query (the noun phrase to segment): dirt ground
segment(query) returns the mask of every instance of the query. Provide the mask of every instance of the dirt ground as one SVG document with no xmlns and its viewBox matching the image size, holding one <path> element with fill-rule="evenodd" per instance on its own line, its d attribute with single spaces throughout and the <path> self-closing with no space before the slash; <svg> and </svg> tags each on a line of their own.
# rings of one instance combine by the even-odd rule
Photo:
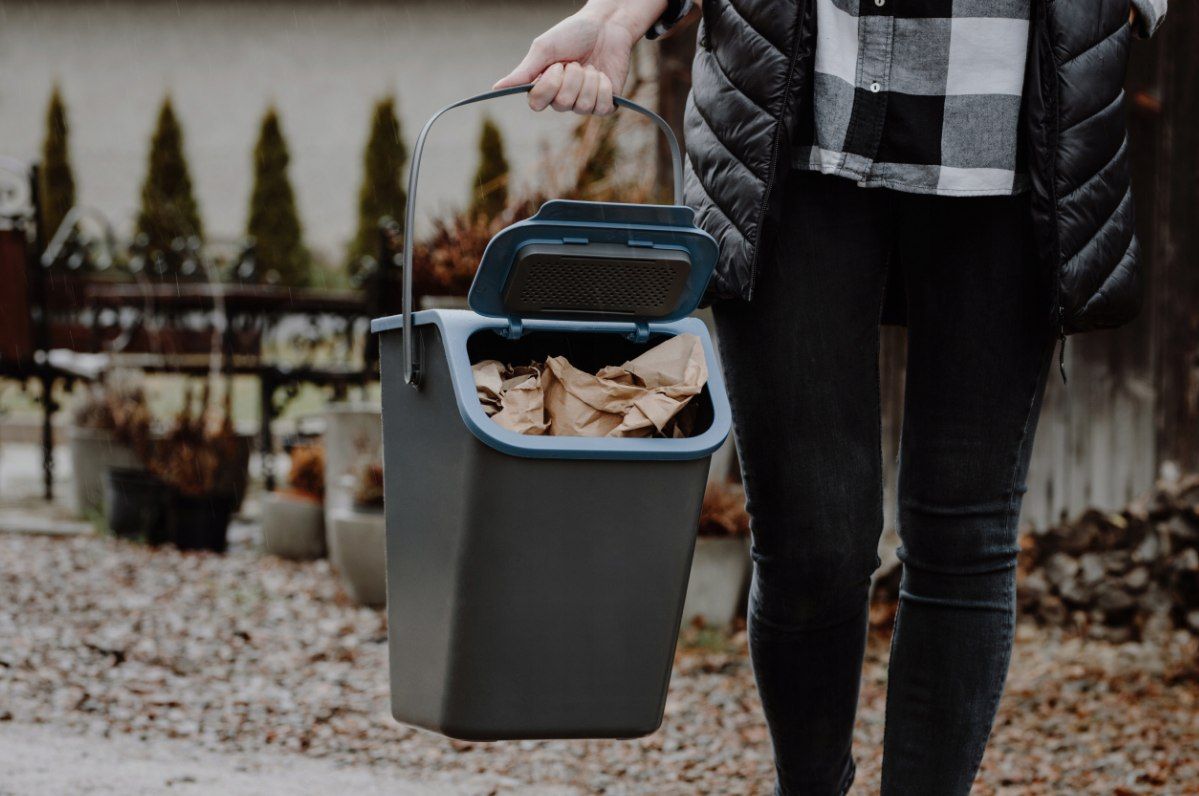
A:
<svg viewBox="0 0 1199 796">
<path fill-rule="evenodd" d="M 637 741 L 560 741 L 477 744 L 455 742 L 399 725 L 387 714 L 386 629 L 380 612 L 350 606 L 325 562 L 297 564 L 262 557 L 244 544 L 225 556 L 182 554 L 93 536 L 53 537 L 0 532 L 0 793 L 328 793 L 337 786 L 364 793 L 768 794 L 772 778 L 769 746 L 742 638 L 709 634 L 692 638 L 677 662 L 662 730 Z M 1181 633 L 1164 646 L 1124 645 L 1066 636 L 1025 623 L 1020 628 L 1006 695 L 976 789 L 979 794 L 1199 794 L 1199 687 L 1194 640 Z M 856 745 L 860 772 L 854 794 L 878 792 L 886 671 L 886 638 L 873 638 L 865 671 Z"/>
</svg>

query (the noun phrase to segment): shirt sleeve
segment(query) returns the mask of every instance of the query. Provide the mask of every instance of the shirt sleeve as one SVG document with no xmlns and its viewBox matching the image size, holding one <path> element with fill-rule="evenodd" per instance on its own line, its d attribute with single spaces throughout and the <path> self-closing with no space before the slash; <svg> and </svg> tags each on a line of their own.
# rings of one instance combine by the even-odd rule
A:
<svg viewBox="0 0 1199 796">
<path fill-rule="evenodd" d="M 1136 27 L 1136 34 L 1143 38 L 1149 38 L 1154 34 L 1165 18 L 1168 0 L 1131 0 L 1133 6 L 1136 10 L 1138 17 Z"/>
</svg>

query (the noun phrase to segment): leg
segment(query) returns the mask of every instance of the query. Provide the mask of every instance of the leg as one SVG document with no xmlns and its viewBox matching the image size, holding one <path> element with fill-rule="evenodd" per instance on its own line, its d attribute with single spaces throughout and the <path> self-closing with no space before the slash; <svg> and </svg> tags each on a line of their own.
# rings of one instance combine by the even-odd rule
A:
<svg viewBox="0 0 1199 796">
<path fill-rule="evenodd" d="M 900 256 L 905 272 L 909 306 L 909 348 L 899 485 L 900 556 L 904 571 L 890 666 L 882 793 L 887 794 L 967 794 L 977 772 L 1006 676 L 1014 628 L 1017 523 L 1037 418 L 1053 346 L 1049 277 L 1032 247 L 1026 198 L 981 198 L 907 197 L 899 200 Z"/>
<path fill-rule="evenodd" d="M 805 174 L 791 176 L 785 199 L 785 225 L 776 252 L 762 263 L 753 303 L 717 307 L 718 336 L 752 522 L 754 573 L 749 612 L 750 647 L 754 670 L 774 746 L 780 794 L 843 794 L 853 778 L 851 745 L 866 630 L 868 590 L 882 524 L 882 492 L 878 382 L 879 317 L 892 229 L 885 192 L 864 190 L 840 178 Z"/>
</svg>

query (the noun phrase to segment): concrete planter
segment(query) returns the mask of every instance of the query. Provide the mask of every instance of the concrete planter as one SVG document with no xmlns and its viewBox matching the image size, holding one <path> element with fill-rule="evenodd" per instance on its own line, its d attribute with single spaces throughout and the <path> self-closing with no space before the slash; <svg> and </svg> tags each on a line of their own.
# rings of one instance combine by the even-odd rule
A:
<svg viewBox="0 0 1199 796">
<path fill-rule="evenodd" d="M 326 550 L 326 541 L 324 508 L 320 502 L 308 497 L 281 492 L 275 492 L 264 495 L 261 501 L 261 514 L 262 550 L 266 554 L 293 560 L 309 560 L 324 557 Z"/>
<path fill-rule="evenodd" d="M 745 537 L 702 536 L 697 539 L 682 617 L 683 624 L 688 624 L 700 618 L 708 625 L 725 625 L 733 619 L 748 583 L 750 568 L 749 539 Z"/>
<path fill-rule="evenodd" d="M 381 512 L 362 512 L 347 508 L 338 508 L 330 513 L 327 531 L 330 560 L 351 598 L 360 605 L 383 606 L 386 600 L 385 515 Z"/>
<path fill-rule="evenodd" d="M 76 513 L 82 518 L 102 512 L 104 503 L 104 475 L 107 468 L 139 469 L 143 466 L 131 448 L 116 442 L 110 431 L 77 426 L 71 426 L 68 432 Z"/>
<path fill-rule="evenodd" d="M 333 511 L 340 509 L 352 508 L 353 494 L 352 480 L 346 477 L 367 462 L 380 460 L 382 447 L 381 407 L 377 404 L 365 403 L 340 403 L 330 405 L 324 413 L 325 429 L 324 436 L 325 458 L 325 510 L 326 528 L 331 527 Z"/>
</svg>

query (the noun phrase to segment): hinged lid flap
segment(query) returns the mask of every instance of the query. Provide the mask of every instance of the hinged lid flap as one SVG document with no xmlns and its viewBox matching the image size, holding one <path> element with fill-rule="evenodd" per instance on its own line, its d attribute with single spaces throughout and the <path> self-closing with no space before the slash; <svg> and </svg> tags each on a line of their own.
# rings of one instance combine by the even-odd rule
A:
<svg viewBox="0 0 1199 796">
<path fill-rule="evenodd" d="M 545 203 L 534 216 L 505 228 L 489 242 L 469 292 L 469 305 L 479 314 L 492 317 L 600 320 L 618 322 L 673 321 L 691 314 L 701 299 L 717 262 L 718 246 L 712 237 L 694 225 L 693 210 L 680 206 L 553 200 Z"/>
</svg>

